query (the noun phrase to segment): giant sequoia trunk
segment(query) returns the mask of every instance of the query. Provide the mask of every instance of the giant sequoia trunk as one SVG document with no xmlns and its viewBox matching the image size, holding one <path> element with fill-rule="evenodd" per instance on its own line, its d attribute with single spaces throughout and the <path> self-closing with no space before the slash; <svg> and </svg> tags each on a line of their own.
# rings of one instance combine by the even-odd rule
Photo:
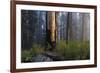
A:
<svg viewBox="0 0 100 73">
<path fill-rule="evenodd" d="M 46 37 L 49 39 L 47 40 L 49 44 L 51 45 L 52 49 L 55 48 L 56 40 L 56 21 L 55 16 L 56 18 L 55 14 L 56 16 L 55 12 L 48 12 L 47 15 L 47 30 L 48 32 L 47 33 L 48 35 L 46 35 L 50 37 Z M 48 34 L 48 33 L 49 33 L 50 34 Z M 49 40 L 50 41 L 48 41 L 48 40 Z"/>
<path fill-rule="evenodd" d="M 50 22 L 51 28 L 51 38 L 52 42 L 55 42 L 55 35 L 56 37 L 55 32 L 56 25 L 55 20 L 55 12 L 51 12 L 51 20 L 50 18 L 51 24 Z"/>
</svg>

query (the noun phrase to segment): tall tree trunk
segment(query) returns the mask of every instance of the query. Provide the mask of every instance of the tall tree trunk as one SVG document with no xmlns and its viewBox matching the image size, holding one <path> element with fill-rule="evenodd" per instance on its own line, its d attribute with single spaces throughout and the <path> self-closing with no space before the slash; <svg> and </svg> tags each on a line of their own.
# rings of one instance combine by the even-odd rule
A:
<svg viewBox="0 0 100 73">
<path fill-rule="evenodd" d="M 90 37 L 89 33 L 90 35 L 90 27 L 89 29 L 90 25 L 90 19 L 89 14 L 85 14 L 84 12 L 83 17 L 83 26 L 82 24 L 83 30 L 82 29 L 83 33 L 83 41 L 88 41 L 89 39 L 89 35 Z"/>
<path fill-rule="evenodd" d="M 73 33 L 72 28 L 72 13 L 70 12 L 68 12 L 68 15 L 67 22 L 68 20 L 67 25 L 68 23 L 67 30 L 67 36 L 68 34 L 67 40 L 72 40 L 72 31 Z"/>
<path fill-rule="evenodd" d="M 52 49 L 55 48 L 56 38 L 56 19 L 55 18 L 56 16 L 54 11 L 50 12 L 52 11 L 48 12 L 47 13 L 47 41 L 51 46 Z"/>
<path fill-rule="evenodd" d="M 55 27 L 56 25 L 55 30 L 55 39 L 57 43 L 58 40 L 58 12 L 55 12 Z"/>
<path fill-rule="evenodd" d="M 67 24 L 66 35 L 67 35 L 66 38 L 67 43 L 68 43 L 69 35 L 69 31 L 70 19 L 71 21 L 70 17 L 70 13 L 68 11 L 67 18 L 67 22 L 66 26 Z"/>
<path fill-rule="evenodd" d="M 53 43 L 56 39 L 55 40 L 56 33 L 55 35 L 56 25 L 56 21 L 55 16 L 56 18 L 55 14 L 56 15 L 54 11 L 52 12 L 48 12 L 49 17 L 48 15 L 49 21 L 49 22 L 48 28 L 49 26 L 48 30 L 49 29 L 51 33 L 51 40 Z"/>
<path fill-rule="evenodd" d="M 51 12 L 51 38 L 52 42 L 55 42 L 55 35 L 56 37 L 55 32 L 56 27 L 55 20 L 55 12 Z"/>
</svg>

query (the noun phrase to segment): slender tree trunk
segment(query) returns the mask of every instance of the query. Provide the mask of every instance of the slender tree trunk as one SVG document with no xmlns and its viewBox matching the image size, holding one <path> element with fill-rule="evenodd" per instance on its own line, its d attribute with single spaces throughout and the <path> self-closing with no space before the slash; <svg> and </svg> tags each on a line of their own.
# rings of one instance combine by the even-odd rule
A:
<svg viewBox="0 0 100 73">
<path fill-rule="evenodd" d="M 89 23 L 90 25 L 89 18 L 89 14 L 83 14 L 83 41 L 88 41 L 89 39 Z"/>
<path fill-rule="evenodd" d="M 66 40 L 68 44 L 68 39 L 69 33 L 68 35 L 69 29 L 70 22 L 69 19 L 70 16 L 68 11 L 67 18 L 67 22 L 66 26 L 67 24 L 66 35 Z"/>
<path fill-rule="evenodd" d="M 72 26 L 72 13 L 70 11 L 68 14 L 68 20 L 67 33 L 68 37 L 67 40 L 72 40 L 73 38 L 73 34 L 72 31 L 73 33 L 72 29 L 73 31 Z"/>
<path fill-rule="evenodd" d="M 57 18 L 58 14 L 58 12 L 55 12 L 55 27 L 56 25 L 55 30 L 55 39 L 57 43 L 58 39 L 58 22 L 57 24 L 58 20 L 58 16 Z"/>
</svg>

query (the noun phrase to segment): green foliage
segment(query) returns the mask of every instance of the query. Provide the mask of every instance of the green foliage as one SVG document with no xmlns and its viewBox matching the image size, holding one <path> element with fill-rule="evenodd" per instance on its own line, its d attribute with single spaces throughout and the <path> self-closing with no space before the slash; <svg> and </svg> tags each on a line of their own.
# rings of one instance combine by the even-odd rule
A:
<svg viewBox="0 0 100 73">
<path fill-rule="evenodd" d="M 88 59 L 90 58 L 90 43 L 87 41 L 83 42 L 79 41 L 68 41 L 66 42 L 65 40 L 61 40 L 56 43 L 56 47 L 53 52 L 55 52 L 61 56 L 63 56 L 65 60 L 78 60 L 83 59 L 81 60 Z M 23 50 L 21 54 L 22 62 L 32 61 L 31 60 L 32 56 L 36 56 L 37 55 L 45 52 L 44 46 L 43 48 L 41 45 L 37 44 L 33 44 L 32 48 L 28 50 Z"/>
<path fill-rule="evenodd" d="M 61 40 L 56 43 L 56 47 L 55 51 L 59 54 L 64 56 L 65 52 L 65 51 L 67 47 L 66 41 L 62 40 Z"/>
<path fill-rule="evenodd" d="M 32 56 L 30 51 L 24 50 L 21 52 L 21 61 L 23 62 L 30 61 L 31 60 L 31 56 Z"/>
<path fill-rule="evenodd" d="M 34 55 L 40 54 L 44 52 L 44 47 L 40 46 L 42 45 L 37 44 L 33 44 L 32 48 L 31 49 L 31 54 Z"/>
<path fill-rule="evenodd" d="M 44 48 L 40 45 L 36 44 L 33 44 L 32 48 L 28 50 L 23 50 L 21 54 L 22 63 L 23 62 L 31 61 L 32 56 L 35 56 L 44 52 Z"/>
<path fill-rule="evenodd" d="M 68 45 L 66 49 L 65 50 L 65 59 L 70 59 L 68 60 L 75 59 L 79 59 L 80 57 L 80 49 L 81 47 L 80 42 L 74 41 L 68 41 L 68 44 L 66 45 Z"/>
<path fill-rule="evenodd" d="M 83 42 L 82 45 L 82 56 L 83 54 L 82 59 L 89 59 L 90 53 L 90 46 L 89 42 Z"/>
<path fill-rule="evenodd" d="M 61 41 L 57 42 L 57 44 L 56 44 L 56 49 L 55 50 L 58 54 L 62 55 L 66 60 L 89 59 L 89 49 L 90 49 L 89 42 L 80 42 L 80 41 L 67 41 L 67 42 L 63 40 L 61 40 Z M 67 43 L 68 42 L 68 43 Z"/>
</svg>

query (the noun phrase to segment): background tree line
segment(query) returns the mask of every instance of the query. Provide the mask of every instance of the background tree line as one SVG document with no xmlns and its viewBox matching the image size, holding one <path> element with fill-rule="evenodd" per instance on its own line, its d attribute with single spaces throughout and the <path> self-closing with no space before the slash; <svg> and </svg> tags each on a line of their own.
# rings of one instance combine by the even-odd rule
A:
<svg viewBox="0 0 100 73">
<path fill-rule="evenodd" d="M 54 34 L 50 34 L 52 35 L 52 40 L 57 41 L 61 40 L 72 41 L 89 41 L 90 33 L 90 17 L 89 13 L 73 12 L 65 12 L 61 11 L 57 12 L 51 11 L 42 11 L 26 10 L 22 10 L 21 13 L 21 35 L 22 45 L 22 49 L 29 49 L 31 48 L 33 43 L 41 44 L 42 46 L 46 46 L 47 39 L 46 41 L 47 36 L 46 33 L 47 35 L 47 30 L 51 30 Z M 50 25 L 53 24 L 52 26 Z M 53 38 L 54 36 L 54 40 Z"/>
</svg>

